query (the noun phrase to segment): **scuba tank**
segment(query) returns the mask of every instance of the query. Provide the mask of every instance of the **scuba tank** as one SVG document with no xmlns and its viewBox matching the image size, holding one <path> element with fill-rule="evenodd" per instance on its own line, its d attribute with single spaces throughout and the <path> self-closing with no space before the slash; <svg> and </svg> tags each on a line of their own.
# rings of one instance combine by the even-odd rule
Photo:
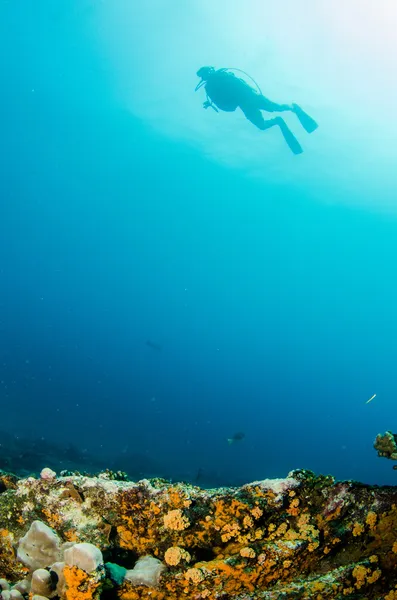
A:
<svg viewBox="0 0 397 600">
<path fill-rule="evenodd" d="M 262 94 L 261 89 L 256 81 L 247 73 L 241 69 L 228 67 L 229 68 L 221 68 L 213 72 L 216 73 L 226 73 L 229 71 L 233 73 L 235 71 L 244 74 L 249 80 L 253 82 L 257 91 Z M 206 90 L 206 100 L 203 104 L 203 108 L 207 109 L 208 108 L 213 108 L 217 112 L 219 112 L 217 107 L 211 99 Z M 207 80 L 202 78 L 195 88 L 195 91 L 198 91 L 201 87 L 206 86 Z M 239 80 L 244 82 L 248 87 L 248 83 L 241 79 Z M 228 110 L 225 106 L 222 110 Z M 229 110 L 235 110 L 235 108 L 229 108 Z"/>
</svg>

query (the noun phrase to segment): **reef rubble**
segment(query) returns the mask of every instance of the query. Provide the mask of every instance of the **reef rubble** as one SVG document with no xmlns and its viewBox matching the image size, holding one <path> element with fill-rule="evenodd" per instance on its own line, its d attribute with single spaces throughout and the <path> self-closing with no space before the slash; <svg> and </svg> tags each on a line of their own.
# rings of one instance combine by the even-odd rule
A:
<svg viewBox="0 0 397 600">
<path fill-rule="evenodd" d="M 336 481 L 330 476 L 318 476 L 306 470 L 291 471 L 286 478 L 258 481 L 235 488 L 205 490 L 191 485 L 155 479 L 132 482 L 123 480 L 122 474 L 102 473 L 95 477 L 71 474 L 60 476 L 46 468 L 39 478 L 30 477 L 22 479 L 0 472 L 0 594 L 2 600 L 59 598 L 63 600 L 173 600 L 184 598 L 217 600 L 284 599 L 378 598 L 397 600 L 397 486 L 380 487 L 365 485 L 352 481 Z"/>
</svg>

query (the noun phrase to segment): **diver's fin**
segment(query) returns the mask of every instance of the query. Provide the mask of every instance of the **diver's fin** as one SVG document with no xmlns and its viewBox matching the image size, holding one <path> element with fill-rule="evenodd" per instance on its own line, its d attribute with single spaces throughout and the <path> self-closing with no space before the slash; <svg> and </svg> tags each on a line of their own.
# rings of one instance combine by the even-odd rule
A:
<svg viewBox="0 0 397 600">
<path fill-rule="evenodd" d="M 285 140 L 291 151 L 296 155 L 301 154 L 303 150 L 300 144 L 297 139 L 288 127 L 283 119 L 279 118 L 278 123 Z"/>
<path fill-rule="evenodd" d="M 294 103 L 292 106 L 295 113 L 304 129 L 309 133 L 314 132 L 318 127 L 317 122 L 311 117 L 298 105 Z"/>
</svg>

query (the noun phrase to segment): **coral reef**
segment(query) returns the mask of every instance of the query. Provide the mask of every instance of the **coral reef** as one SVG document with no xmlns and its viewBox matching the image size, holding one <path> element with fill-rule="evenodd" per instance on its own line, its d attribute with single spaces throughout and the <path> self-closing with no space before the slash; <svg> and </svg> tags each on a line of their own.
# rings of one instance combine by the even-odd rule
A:
<svg viewBox="0 0 397 600">
<path fill-rule="evenodd" d="M 63 600 L 136 600 L 140 599 L 171 600 L 186 598 L 215 600 L 284 599 L 379 598 L 397 600 L 397 487 L 373 487 L 350 481 L 336 482 L 329 476 L 316 476 L 308 471 L 293 471 L 285 479 L 265 480 L 233 488 L 206 490 L 186 484 L 171 484 L 158 478 L 136 482 L 120 481 L 109 472 L 93 477 L 74 475 L 59 477 L 43 470 L 41 478 L 17 479 L 0 474 L 0 588 L 2 600 L 59 598 Z"/>
<path fill-rule="evenodd" d="M 374 443 L 374 447 L 377 451 L 379 457 L 384 457 L 393 460 L 397 460 L 397 434 L 394 434 L 390 431 L 388 431 L 383 434 L 378 434 L 376 438 Z M 392 468 L 397 470 L 397 464 Z"/>
</svg>

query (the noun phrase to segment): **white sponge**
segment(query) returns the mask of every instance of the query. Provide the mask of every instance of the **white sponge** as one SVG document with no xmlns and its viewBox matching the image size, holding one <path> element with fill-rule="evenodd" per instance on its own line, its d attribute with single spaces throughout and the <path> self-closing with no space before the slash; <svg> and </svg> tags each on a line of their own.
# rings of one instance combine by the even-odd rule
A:
<svg viewBox="0 0 397 600">
<path fill-rule="evenodd" d="M 95 545 L 88 543 L 78 543 L 64 551 L 64 559 L 66 564 L 70 566 L 75 566 L 89 573 L 96 570 L 99 565 L 103 564 L 103 557 L 101 552 Z"/>
<path fill-rule="evenodd" d="M 31 586 L 31 582 L 29 579 L 25 578 L 25 579 L 20 580 L 12 586 L 14 590 L 18 590 L 22 595 L 28 595 L 30 591 Z"/>
<path fill-rule="evenodd" d="M 64 598 L 66 593 L 66 582 L 64 573 L 64 569 L 65 563 L 63 562 L 57 562 L 51 565 L 51 572 L 55 573 L 58 579 L 56 586 L 56 595 L 60 597 L 60 598 Z"/>
<path fill-rule="evenodd" d="M 31 585 L 31 594 L 34 595 L 44 596 L 50 598 L 56 595 L 56 593 L 53 587 L 52 580 L 51 576 L 49 571 L 45 569 L 38 569 L 33 572 L 32 576 Z"/>
<path fill-rule="evenodd" d="M 60 552 L 60 540 L 56 533 L 49 527 L 41 521 L 36 520 L 32 523 L 30 528 L 26 534 L 19 540 L 17 554 L 19 560 L 33 571 L 40 568 L 45 568 L 58 560 Z"/>
<path fill-rule="evenodd" d="M 161 561 L 149 555 L 147 555 L 138 559 L 138 560 L 133 569 L 127 571 L 125 578 L 135 585 L 144 585 L 150 587 L 158 587 L 160 576 L 165 567 Z"/>
</svg>

